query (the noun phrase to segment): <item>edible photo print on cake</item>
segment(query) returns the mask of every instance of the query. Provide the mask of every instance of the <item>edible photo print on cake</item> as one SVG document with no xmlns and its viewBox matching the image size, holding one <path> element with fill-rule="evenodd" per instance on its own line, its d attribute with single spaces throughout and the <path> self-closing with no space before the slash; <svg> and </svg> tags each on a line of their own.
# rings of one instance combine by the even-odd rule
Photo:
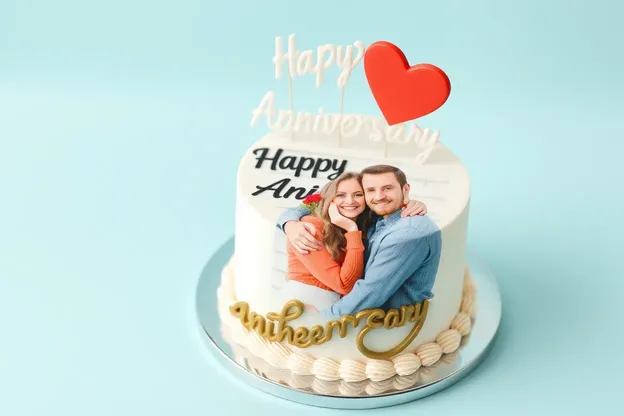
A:
<svg viewBox="0 0 624 416">
<path fill-rule="evenodd" d="M 410 305 L 420 304 L 433 298 L 433 288 L 438 268 L 442 246 L 441 232 L 433 220 L 426 215 L 425 203 L 409 199 L 410 187 L 405 174 L 397 167 L 390 165 L 373 165 L 356 172 L 345 171 L 323 184 L 319 191 L 305 197 L 298 206 L 284 209 L 276 224 L 276 273 L 274 284 L 278 303 L 285 304 L 292 300 L 299 300 L 304 306 L 304 311 L 337 317 L 356 314 L 364 310 L 379 309 L 386 312 Z"/>
</svg>

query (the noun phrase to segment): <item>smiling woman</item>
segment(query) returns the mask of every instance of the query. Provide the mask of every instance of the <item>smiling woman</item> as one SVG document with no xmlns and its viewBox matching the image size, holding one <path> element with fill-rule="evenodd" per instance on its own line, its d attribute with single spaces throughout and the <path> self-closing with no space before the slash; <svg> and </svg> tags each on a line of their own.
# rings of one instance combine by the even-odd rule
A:
<svg viewBox="0 0 624 416">
<path fill-rule="evenodd" d="M 286 247 L 288 262 L 287 281 L 280 292 L 285 302 L 294 299 L 301 299 L 308 309 L 317 310 L 326 308 L 340 299 L 340 295 L 348 294 L 362 274 L 364 262 L 364 247 L 362 241 L 362 229 L 367 227 L 368 209 L 365 203 L 364 192 L 360 182 L 361 178 L 358 173 L 346 172 L 327 184 L 321 189 L 317 203 L 305 205 L 311 212 L 302 218 L 303 222 L 312 226 L 317 231 L 315 237 L 321 249 L 308 253 L 301 252 L 288 242 Z"/>
</svg>

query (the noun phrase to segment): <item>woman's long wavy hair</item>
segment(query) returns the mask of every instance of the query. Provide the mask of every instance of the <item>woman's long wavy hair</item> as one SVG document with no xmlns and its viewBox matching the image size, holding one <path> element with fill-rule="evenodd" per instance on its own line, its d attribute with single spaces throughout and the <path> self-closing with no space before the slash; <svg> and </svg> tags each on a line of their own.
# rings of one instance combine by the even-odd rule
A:
<svg viewBox="0 0 624 416">
<path fill-rule="evenodd" d="M 336 195 L 339 184 L 344 181 L 353 179 L 358 181 L 361 185 L 361 174 L 352 172 L 345 172 L 335 179 L 325 185 L 320 191 L 321 198 L 313 214 L 324 222 L 323 239 L 323 243 L 333 259 L 337 261 L 346 250 L 346 245 L 345 230 L 333 224 L 332 223 L 328 211 L 331 204 Z M 372 220 L 372 214 L 367 205 L 364 210 L 355 220 L 359 230 L 363 231 L 361 236 L 366 237 L 367 232 Z"/>
</svg>

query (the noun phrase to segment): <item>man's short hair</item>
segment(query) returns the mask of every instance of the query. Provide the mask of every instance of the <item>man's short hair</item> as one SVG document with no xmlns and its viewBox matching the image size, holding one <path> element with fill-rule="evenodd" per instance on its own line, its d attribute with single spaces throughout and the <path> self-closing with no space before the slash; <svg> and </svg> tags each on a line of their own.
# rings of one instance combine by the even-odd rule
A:
<svg viewBox="0 0 624 416">
<path fill-rule="evenodd" d="M 362 176 L 367 174 L 371 175 L 375 175 L 387 173 L 394 173 L 397 180 L 401 187 L 405 186 L 407 184 L 407 180 L 406 176 L 404 172 L 398 168 L 390 165 L 373 165 L 375 166 L 370 166 L 364 169 L 360 172 Z"/>
</svg>

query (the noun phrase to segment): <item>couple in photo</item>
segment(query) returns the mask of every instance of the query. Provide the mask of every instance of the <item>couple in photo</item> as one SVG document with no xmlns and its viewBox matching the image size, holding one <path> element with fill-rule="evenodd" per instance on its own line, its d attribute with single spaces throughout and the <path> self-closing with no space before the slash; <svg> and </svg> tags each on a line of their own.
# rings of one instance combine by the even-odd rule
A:
<svg viewBox="0 0 624 416">
<path fill-rule="evenodd" d="M 404 173 L 398 168 L 387 165 L 377 165 L 363 169 L 360 173 L 346 172 L 325 185 L 313 202 L 307 205 L 288 209 L 278 219 L 277 227 L 286 234 L 288 261 L 287 283 L 280 289 L 280 296 L 285 300 L 298 299 L 309 309 L 330 316 L 352 315 L 362 310 L 380 308 L 386 310 L 420 302 L 433 297 L 432 290 L 440 260 L 441 238 L 439 227 L 426 215 L 426 207 L 422 202 L 409 200 L 410 187 Z"/>
</svg>

